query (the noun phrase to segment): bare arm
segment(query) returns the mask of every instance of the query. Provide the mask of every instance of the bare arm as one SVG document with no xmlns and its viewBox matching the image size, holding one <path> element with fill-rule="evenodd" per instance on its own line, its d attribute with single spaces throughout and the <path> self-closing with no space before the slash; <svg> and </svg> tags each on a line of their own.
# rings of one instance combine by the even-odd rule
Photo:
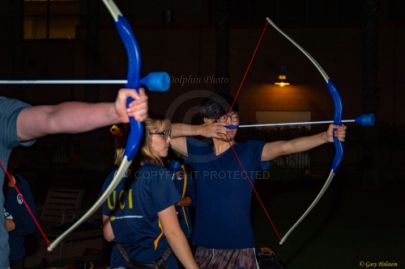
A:
<svg viewBox="0 0 405 269">
<path fill-rule="evenodd" d="M 97 128 L 119 122 L 128 122 L 128 116 L 134 116 L 138 121 L 142 121 L 146 118 L 148 109 L 147 101 L 147 97 L 142 89 L 139 95 L 134 91 L 127 89 L 121 89 L 118 94 L 115 103 L 98 103 L 94 104 L 78 102 L 68 102 L 57 105 L 52 105 L 36 106 L 24 109 L 20 113 L 17 119 L 17 135 L 21 141 L 30 140 L 50 134 L 63 133 L 76 133 L 89 131 Z M 130 108 L 127 109 L 125 103 L 128 97 L 132 97 L 136 100 L 130 104 Z"/>
<path fill-rule="evenodd" d="M 295 153 L 304 152 L 329 142 L 333 142 L 333 135 L 334 129 L 337 129 L 337 135 L 339 140 L 343 142 L 345 138 L 346 130 L 346 126 L 337 126 L 331 124 L 327 131 L 320 133 L 315 135 L 302 137 L 286 141 L 278 141 L 266 143 L 264 147 L 262 152 L 262 156 L 261 161 L 267 161 L 272 160 L 278 157 Z"/>
<path fill-rule="evenodd" d="M 50 106 L 36 106 L 25 109 L 20 113 L 17 119 L 17 133 L 20 140 L 24 141 L 44 136 L 49 134 L 64 133 L 73 133 L 84 132 L 103 126 L 117 122 L 118 118 L 114 112 L 114 105 L 111 103 L 104 103 L 94 104 L 74 102 L 67 102 L 58 105 Z"/>
<path fill-rule="evenodd" d="M 113 232 L 112 228 L 111 223 L 108 216 L 104 215 L 102 216 L 103 228 L 102 226 L 103 231 L 103 235 L 106 241 L 110 242 L 114 240 L 115 238 L 114 232 Z"/>
<path fill-rule="evenodd" d="M 191 136 L 202 136 L 211 138 L 215 137 L 218 138 L 221 136 L 225 135 L 226 131 L 224 124 L 220 123 L 206 123 L 199 125 L 194 125 L 178 123 L 172 123 L 171 143 L 171 148 L 184 156 L 188 156 L 186 137 Z"/>
<path fill-rule="evenodd" d="M 171 206 L 163 210 L 158 213 L 159 218 L 163 227 L 163 231 L 167 239 L 169 244 L 176 256 L 180 261 L 186 269 L 198 268 L 188 243 L 184 234 L 180 227 L 174 206 Z"/>
</svg>

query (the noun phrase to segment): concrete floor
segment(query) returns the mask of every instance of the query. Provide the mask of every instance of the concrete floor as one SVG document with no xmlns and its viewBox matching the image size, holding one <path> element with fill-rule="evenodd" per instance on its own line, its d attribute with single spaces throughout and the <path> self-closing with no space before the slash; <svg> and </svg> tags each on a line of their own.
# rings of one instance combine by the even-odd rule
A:
<svg viewBox="0 0 405 269">
<path fill-rule="evenodd" d="M 279 256 L 286 264 L 288 269 L 300 269 L 305 268 L 318 269 L 340 269 L 377 268 L 405 268 L 405 182 L 395 182 L 376 188 L 368 189 L 347 183 L 351 180 L 337 177 L 323 198 L 316 207 L 293 233 L 283 245 L 279 246 L 275 235 L 261 209 L 255 207 L 253 215 L 257 245 L 271 245 Z M 323 184 L 323 181 L 312 186 L 304 188 L 295 188 L 291 191 L 286 191 L 267 200 L 267 205 L 274 222 L 282 235 L 291 227 L 313 200 Z M 291 187 L 295 184 L 290 182 Z"/>
</svg>

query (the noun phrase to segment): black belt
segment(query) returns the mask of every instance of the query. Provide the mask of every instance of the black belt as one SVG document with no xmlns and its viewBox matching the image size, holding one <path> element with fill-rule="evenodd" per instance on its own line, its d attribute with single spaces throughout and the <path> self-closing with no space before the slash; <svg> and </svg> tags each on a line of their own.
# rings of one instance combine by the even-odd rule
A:
<svg viewBox="0 0 405 269">
<path fill-rule="evenodd" d="M 158 268 L 156 264 L 147 263 L 143 263 L 132 261 L 129 264 L 131 269 L 156 269 Z"/>
<path fill-rule="evenodd" d="M 152 263 L 142 263 L 137 261 L 133 261 L 129 256 L 124 247 L 122 244 L 117 244 L 118 249 L 123 257 L 127 262 L 128 264 L 128 269 L 149 269 L 147 268 L 154 269 L 162 269 L 166 268 L 166 262 L 168 258 L 171 254 L 171 249 L 169 248 L 165 250 L 161 258 L 159 258 L 156 262 Z"/>
</svg>

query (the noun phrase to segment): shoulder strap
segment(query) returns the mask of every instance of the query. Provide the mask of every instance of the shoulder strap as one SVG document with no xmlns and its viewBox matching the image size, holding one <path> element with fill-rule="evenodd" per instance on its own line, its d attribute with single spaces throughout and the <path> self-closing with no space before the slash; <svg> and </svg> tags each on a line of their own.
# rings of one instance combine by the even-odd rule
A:
<svg viewBox="0 0 405 269">
<path fill-rule="evenodd" d="M 164 251 L 161 258 L 156 261 L 155 264 L 156 268 L 166 268 L 166 262 L 169 257 L 172 253 L 172 251 L 170 247 Z"/>
</svg>

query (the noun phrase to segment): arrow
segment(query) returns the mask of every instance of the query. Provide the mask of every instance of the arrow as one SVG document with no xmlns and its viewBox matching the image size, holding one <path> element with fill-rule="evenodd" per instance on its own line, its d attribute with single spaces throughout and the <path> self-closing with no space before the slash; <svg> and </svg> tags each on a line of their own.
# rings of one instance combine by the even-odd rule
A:
<svg viewBox="0 0 405 269">
<path fill-rule="evenodd" d="M 238 125 L 226 125 L 225 127 L 229 129 L 245 128 L 264 127 L 288 126 L 296 126 L 311 125 L 330 124 L 335 122 L 331 120 L 327 121 L 315 121 L 297 122 L 275 123 L 260 124 Z M 361 126 L 367 127 L 371 127 L 375 125 L 375 118 L 374 114 L 370 113 L 371 114 L 364 114 L 357 117 L 353 119 L 348 119 L 342 120 L 342 123 L 356 123 Z"/>
</svg>

